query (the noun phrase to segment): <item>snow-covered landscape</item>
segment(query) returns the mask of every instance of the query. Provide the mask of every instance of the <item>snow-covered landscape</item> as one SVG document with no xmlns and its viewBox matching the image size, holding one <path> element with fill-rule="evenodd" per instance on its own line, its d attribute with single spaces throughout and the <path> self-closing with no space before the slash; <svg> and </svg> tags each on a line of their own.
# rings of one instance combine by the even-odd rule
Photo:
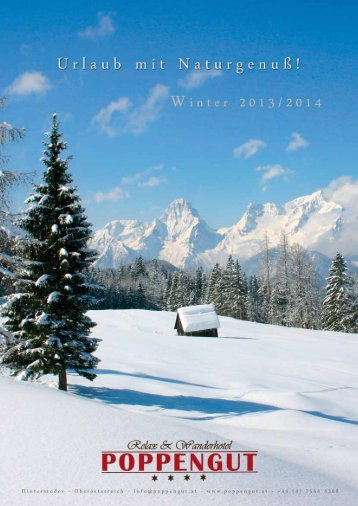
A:
<svg viewBox="0 0 358 506">
<path fill-rule="evenodd" d="M 138 310 L 90 311 L 89 316 L 98 324 L 92 335 L 102 339 L 96 354 L 101 360 L 95 381 L 91 382 L 75 374 L 69 374 L 69 393 L 57 391 L 57 377 L 41 377 L 41 384 L 16 381 L 12 378 L 0 377 L 2 407 L 0 420 L 1 434 L 0 451 L 5 464 L 0 477 L 1 492 L 8 505 L 69 504 L 165 504 L 332 505 L 348 506 L 356 504 L 358 485 L 356 469 L 358 443 L 357 360 L 357 335 L 272 326 L 220 317 L 219 338 L 177 336 L 174 330 L 175 313 Z M 157 443 L 164 440 L 233 441 L 233 449 L 258 450 L 257 475 L 210 474 L 204 483 L 194 476 L 186 483 L 179 474 L 171 484 L 163 474 L 155 484 L 148 475 L 103 475 L 100 471 L 100 455 L 102 450 L 123 449 L 133 438 Z M 125 495 L 90 493 L 79 493 L 78 490 L 123 489 Z M 66 492 L 49 494 L 21 493 L 22 489 L 56 489 Z M 152 490 L 159 494 L 135 494 L 134 489 Z"/>
<path fill-rule="evenodd" d="M 303 2 L 283 9 L 282 2 L 194 2 L 185 9 L 182 2 L 109 2 L 103 8 L 93 3 L 33 2 L 6 3 L 1 11 L 3 50 L 0 60 L 0 312 L 0 506 L 157 506 L 358 506 L 358 218 L 356 61 L 355 3 L 339 9 L 335 2 Z"/>
</svg>

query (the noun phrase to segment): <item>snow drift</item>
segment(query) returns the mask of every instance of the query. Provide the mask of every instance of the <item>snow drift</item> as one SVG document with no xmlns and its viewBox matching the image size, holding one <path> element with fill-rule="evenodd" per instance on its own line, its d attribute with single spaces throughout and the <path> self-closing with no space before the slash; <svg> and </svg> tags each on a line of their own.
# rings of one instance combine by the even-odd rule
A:
<svg viewBox="0 0 358 506">
<path fill-rule="evenodd" d="M 336 505 L 347 506 L 356 504 L 358 489 L 356 471 L 358 443 L 357 360 L 357 336 L 345 334 L 278 327 L 220 317 L 221 335 L 219 339 L 175 336 L 172 330 L 176 314 L 138 310 L 108 311 L 90 311 L 90 315 L 98 324 L 94 335 L 103 339 L 97 353 L 101 360 L 96 380 L 92 383 L 76 375 L 69 376 L 70 392 L 66 394 L 43 385 L 17 382 L 1 376 L 0 452 L 4 461 L 0 478 L 1 493 L 8 505 L 75 504 L 105 505 L 118 504 L 184 504 L 311 505 Z M 101 475 L 100 470 L 100 454 L 102 450 L 122 449 L 133 439 L 160 442 L 164 440 L 233 441 L 233 449 L 258 449 L 258 473 L 254 475 L 210 475 L 204 483 L 194 474 L 188 483 L 178 474 L 171 484 L 163 474 L 155 484 L 149 475 Z M 65 489 L 63 494 L 21 494 L 21 489 L 56 489 Z M 139 489 L 155 491 L 178 490 L 183 492 L 166 496 L 133 492 Z M 123 495 L 92 492 L 123 488 Z M 55 386 L 55 378 L 46 377 L 42 382 Z M 222 490 L 213 496 L 209 490 Z M 78 489 L 93 491 L 81 494 Z M 333 489 L 339 489 L 339 493 L 328 493 Z"/>
</svg>

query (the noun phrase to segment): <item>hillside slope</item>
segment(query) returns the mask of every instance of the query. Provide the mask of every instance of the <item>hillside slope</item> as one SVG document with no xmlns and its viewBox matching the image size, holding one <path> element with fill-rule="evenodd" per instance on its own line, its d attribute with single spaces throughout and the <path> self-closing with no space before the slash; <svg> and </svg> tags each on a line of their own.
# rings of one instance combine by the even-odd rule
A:
<svg viewBox="0 0 358 506">
<path fill-rule="evenodd" d="M 94 334 L 103 339 L 97 354 L 101 359 L 96 380 L 91 383 L 75 375 L 69 377 L 70 393 L 60 392 L 42 385 L 20 383 L 8 378 L 0 378 L 2 412 L 0 450 L 7 463 L 0 475 L 0 485 L 8 504 L 118 504 L 136 504 L 145 497 L 133 494 L 133 488 L 200 490 L 189 501 L 185 493 L 170 498 L 170 504 L 237 504 L 238 497 L 233 494 L 214 498 L 207 491 L 213 488 L 236 490 L 269 489 L 269 495 L 240 495 L 240 504 L 277 505 L 285 504 L 356 505 L 358 486 L 356 475 L 358 406 L 357 336 L 277 327 L 221 318 L 220 338 L 180 337 L 173 334 L 174 314 L 136 310 L 121 311 L 92 311 L 91 316 L 98 324 Z M 199 441 L 233 440 L 235 449 L 258 449 L 258 475 L 210 475 L 203 484 L 195 476 L 186 484 L 179 474 L 169 487 L 164 475 L 154 484 L 147 475 L 100 475 L 99 458 L 101 450 L 122 449 L 133 439 L 154 441 L 186 439 Z M 124 488 L 126 497 L 93 494 L 73 495 L 76 488 Z M 22 488 L 52 488 L 64 488 L 67 492 L 61 496 L 19 494 Z M 168 504 L 168 497 L 146 497 L 145 504 Z M 279 490 L 300 488 L 304 495 L 283 495 Z M 325 494 L 324 489 L 339 488 L 340 494 Z M 321 489 L 319 494 L 305 494 L 306 489 Z M 45 377 L 43 382 L 54 386 L 54 377 Z"/>
</svg>

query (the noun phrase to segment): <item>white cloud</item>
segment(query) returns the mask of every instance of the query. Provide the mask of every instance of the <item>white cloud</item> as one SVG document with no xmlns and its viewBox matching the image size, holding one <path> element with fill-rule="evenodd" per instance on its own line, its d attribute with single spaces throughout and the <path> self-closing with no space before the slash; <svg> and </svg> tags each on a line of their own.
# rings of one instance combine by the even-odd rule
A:
<svg viewBox="0 0 358 506">
<path fill-rule="evenodd" d="M 129 193 L 124 190 L 120 187 L 119 186 L 111 189 L 107 192 L 99 192 L 95 193 L 94 198 L 95 203 L 100 203 L 104 201 L 116 201 L 121 200 L 130 196 Z"/>
<path fill-rule="evenodd" d="M 202 86 L 207 80 L 213 78 L 220 77 L 224 74 L 219 70 L 211 69 L 213 70 L 207 70 L 201 69 L 203 70 L 194 70 L 188 73 L 186 77 L 178 81 L 179 85 L 189 90 Z"/>
<path fill-rule="evenodd" d="M 286 181 L 291 173 L 292 175 L 292 170 L 286 168 L 279 164 L 274 165 L 258 166 L 255 171 L 264 172 L 261 179 L 261 183 L 265 192 L 267 189 L 267 183 L 271 180 L 276 178 L 283 177 Z"/>
<path fill-rule="evenodd" d="M 318 251 L 322 251 L 332 257 L 339 251 L 347 257 L 352 257 L 357 259 L 358 245 L 358 236 L 357 232 L 358 216 L 358 180 L 348 176 L 343 176 L 332 181 L 327 187 L 323 189 L 323 194 L 326 200 L 333 202 L 339 205 L 344 209 L 341 210 L 340 217 L 336 223 L 332 222 L 332 235 L 329 236 L 325 235 L 320 239 L 315 247 Z"/>
<path fill-rule="evenodd" d="M 112 19 L 110 14 L 106 14 L 102 12 L 97 13 L 98 22 L 96 26 L 88 26 L 81 32 L 79 34 L 81 37 L 86 38 L 93 39 L 93 40 L 107 36 L 113 34 L 115 31 L 115 27 Z"/>
<path fill-rule="evenodd" d="M 357 214 L 358 190 L 358 181 L 349 176 L 343 176 L 339 178 L 332 181 L 323 191 L 324 195 L 327 199 L 339 204 L 347 210 L 350 209 L 355 209 L 355 213 Z"/>
<path fill-rule="evenodd" d="M 121 184 L 124 185 L 136 184 L 139 186 L 143 186 L 143 185 L 139 183 L 148 176 L 154 172 L 161 171 L 165 168 L 163 164 L 160 164 L 153 166 L 146 169 L 140 172 L 138 172 L 132 176 L 124 176 L 122 179 Z"/>
<path fill-rule="evenodd" d="M 247 159 L 249 158 L 255 154 L 261 149 L 265 148 L 267 144 L 263 141 L 258 139 L 250 139 L 250 140 L 243 144 L 235 148 L 233 152 L 234 156 L 237 158 L 244 157 L 242 158 Z"/>
<path fill-rule="evenodd" d="M 139 183 L 138 184 L 139 187 L 155 187 L 167 181 L 166 180 L 165 178 L 160 178 L 153 176 L 144 181 Z"/>
<path fill-rule="evenodd" d="M 307 140 L 303 138 L 303 137 L 300 133 L 294 132 L 291 135 L 291 140 L 288 145 L 287 148 L 288 151 L 295 151 L 299 149 L 308 147 L 309 144 Z"/>
<path fill-rule="evenodd" d="M 16 78 L 10 85 L 7 89 L 6 92 L 11 95 L 15 95 L 22 96 L 33 94 L 46 94 L 51 88 L 50 82 L 46 76 L 40 72 L 36 71 L 28 71 L 30 72 L 25 72 Z"/>
<path fill-rule="evenodd" d="M 159 84 L 150 90 L 147 98 L 144 103 L 136 108 L 129 114 L 127 122 L 123 130 L 135 134 L 140 134 L 147 130 L 148 123 L 154 122 L 158 117 L 164 102 L 169 95 L 169 87 Z"/>
<path fill-rule="evenodd" d="M 92 119 L 92 124 L 97 125 L 101 131 L 111 137 L 113 137 L 121 133 L 127 133 L 140 134 L 147 130 L 148 124 L 158 119 L 159 113 L 165 101 L 169 95 L 169 87 L 159 84 L 150 89 L 148 96 L 142 105 L 133 108 L 130 100 L 126 97 L 121 97 L 116 101 L 114 101 L 101 109 Z M 118 112 L 122 115 L 120 120 L 113 115 Z"/>
<path fill-rule="evenodd" d="M 155 187 L 165 182 L 167 178 L 161 178 L 154 176 L 149 176 L 152 174 L 164 170 L 164 164 L 158 164 L 136 173 L 131 176 L 124 176 L 121 181 L 119 186 L 112 188 L 106 192 L 98 192 L 94 194 L 93 199 L 97 204 L 106 201 L 116 201 L 131 197 L 127 190 L 122 187 L 133 185 L 140 187 Z"/>
<path fill-rule="evenodd" d="M 131 107 L 131 103 L 127 97 L 121 97 L 116 101 L 112 101 L 106 106 L 100 109 L 100 110 L 92 119 L 92 124 L 97 125 L 99 129 L 110 137 L 114 137 L 117 132 L 115 128 L 111 125 L 114 113 L 123 113 Z"/>
</svg>

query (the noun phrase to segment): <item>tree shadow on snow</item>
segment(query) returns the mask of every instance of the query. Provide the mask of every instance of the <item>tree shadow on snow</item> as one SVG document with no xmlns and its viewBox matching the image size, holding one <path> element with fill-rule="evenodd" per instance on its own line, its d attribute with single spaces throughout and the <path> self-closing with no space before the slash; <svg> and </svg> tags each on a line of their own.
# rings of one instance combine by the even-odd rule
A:
<svg viewBox="0 0 358 506">
<path fill-rule="evenodd" d="M 191 396 L 168 396 L 148 393 L 125 389 L 125 390 L 112 389 L 104 387 L 89 387 L 77 385 L 71 385 L 70 391 L 85 397 L 99 400 L 112 405 L 116 404 L 137 406 L 156 407 L 167 410 L 175 410 L 191 412 L 200 412 L 209 416 L 204 419 L 211 419 L 219 417 L 223 415 L 241 415 L 249 413 L 267 411 L 273 411 L 281 409 L 273 406 L 251 402 L 230 400 L 215 398 L 207 398 Z M 193 417 L 193 419 L 198 419 L 198 417 Z"/>
<path fill-rule="evenodd" d="M 217 387 L 200 384 L 188 382 L 182 380 L 169 378 L 160 377 L 143 373 L 133 373 L 120 371 L 116 370 L 106 369 L 96 369 L 92 372 L 98 375 L 120 375 L 139 378 L 151 380 L 168 383 L 185 385 L 190 386 L 206 388 L 211 389 L 215 389 L 219 390 L 222 388 Z"/>
<path fill-rule="evenodd" d="M 238 400 L 239 401 L 216 398 L 210 398 L 190 396 L 168 396 L 149 393 L 126 389 L 113 389 L 105 387 L 90 387 L 78 385 L 70 385 L 71 392 L 84 397 L 99 400 L 111 405 L 143 406 L 148 407 L 156 407 L 165 410 L 178 410 L 184 412 L 198 412 L 205 416 L 178 416 L 178 418 L 185 418 L 195 420 L 209 420 L 226 416 L 238 416 L 252 413 L 281 411 L 281 410 L 301 412 L 322 418 L 330 420 L 354 425 L 358 425 L 358 421 L 339 416 L 330 415 L 317 411 L 300 410 L 288 409 L 270 405 Z"/>
<path fill-rule="evenodd" d="M 345 423 L 354 425 L 358 425 L 358 421 L 347 418 L 346 417 L 329 415 L 321 412 L 315 411 L 303 411 L 303 412 L 326 419 Z"/>
</svg>

